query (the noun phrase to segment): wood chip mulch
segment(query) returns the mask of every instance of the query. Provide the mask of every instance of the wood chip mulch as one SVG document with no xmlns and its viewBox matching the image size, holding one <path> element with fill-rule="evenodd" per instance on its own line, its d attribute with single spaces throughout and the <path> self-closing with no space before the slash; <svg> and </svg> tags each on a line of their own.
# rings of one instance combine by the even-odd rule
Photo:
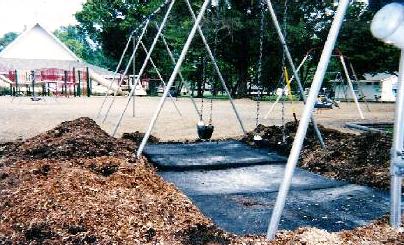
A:
<svg viewBox="0 0 404 245">
<path fill-rule="evenodd" d="M 321 132 L 325 140 L 326 148 L 321 148 L 314 134 L 312 127 L 309 128 L 301 155 L 299 166 L 305 169 L 336 179 L 348 181 L 352 183 L 385 189 L 389 188 L 390 181 L 389 174 L 390 159 L 389 158 L 392 141 L 391 136 L 380 133 L 369 132 L 358 135 L 340 132 L 341 131 L 326 128 L 319 126 Z M 285 127 L 285 132 L 286 144 L 281 143 L 283 140 L 282 127 L 274 126 L 267 127 L 262 125 L 258 126 L 255 132 L 250 132 L 242 141 L 254 145 L 253 137 L 256 132 L 263 136 L 264 141 L 261 143 L 261 147 L 269 147 L 276 150 L 287 157 L 293 142 L 297 126 L 295 122 L 288 122 Z"/>
<path fill-rule="evenodd" d="M 279 232 L 276 240 L 269 242 L 262 236 L 238 236 L 220 230 L 194 206 L 190 200 L 172 185 L 163 180 L 145 158 L 135 159 L 133 155 L 138 147 L 134 140 L 118 139 L 111 137 L 99 128 L 93 120 L 86 118 L 81 118 L 70 122 L 63 123 L 54 129 L 25 141 L 0 145 L 0 244 L 181 244 L 369 244 L 376 241 L 388 244 L 397 244 L 403 240 L 402 235 L 391 230 L 384 219 L 368 226 L 340 233 L 333 233 L 311 228 L 302 228 L 292 232 Z"/>
</svg>

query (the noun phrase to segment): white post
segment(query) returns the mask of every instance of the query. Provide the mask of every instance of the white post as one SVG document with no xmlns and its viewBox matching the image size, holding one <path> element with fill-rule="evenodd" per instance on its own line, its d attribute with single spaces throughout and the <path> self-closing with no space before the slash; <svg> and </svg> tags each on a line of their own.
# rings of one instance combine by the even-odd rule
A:
<svg viewBox="0 0 404 245">
<path fill-rule="evenodd" d="M 279 24 L 276 14 L 272 5 L 271 0 L 267 0 L 267 4 L 275 27 L 277 31 L 279 39 L 282 45 L 286 55 L 286 57 L 293 72 L 293 74 L 297 82 L 298 86 L 299 89 L 304 102 L 305 104 L 307 99 L 304 90 L 303 86 L 301 82 L 300 77 L 295 66 L 288 47 L 286 41 Z M 311 116 L 311 120 L 316 135 L 322 148 L 324 148 L 325 144 L 320 131 L 318 128 L 317 124 L 313 115 L 309 115 Z"/>
<path fill-rule="evenodd" d="M 173 0 L 170 4 L 162 22 L 158 31 L 148 52 L 143 64 L 135 81 L 134 87 L 132 89 L 129 95 L 125 106 L 117 122 L 112 134 L 114 137 L 122 121 L 124 115 L 129 105 L 132 96 L 138 83 L 146 68 L 149 60 L 150 60 L 151 55 L 164 28 L 172 9 L 175 2 L 175 0 Z"/>
<path fill-rule="evenodd" d="M 344 57 L 343 55 L 339 55 L 340 60 L 343 67 L 344 72 L 348 83 L 349 88 L 351 92 L 355 103 L 358 111 L 361 118 L 361 119 L 365 119 L 362 111 L 360 105 L 353 87 L 353 85 L 345 62 Z"/>
<path fill-rule="evenodd" d="M 404 174 L 404 131 L 403 127 L 404 119 L 404 41 L 403 37 L 404 33 L 404 6 L 399 3 L 391 3 L 382 8 L 375 16 L 371 24 L 371 31 L 374 36 L 389 44 L 392 44 L 401 49 L 401 54 L 399 68 L 399 76 L 398 78 L 399 88 L 396 101 L 396 107 L 394 128 L 393 137 L 393 142 L 391 152 L 391 161 L 390 165 L 391 185 L 390 189 L 391 197 L 391 204 L 390 223 L 393 228 L 398 229 L 401 225 L 401 212 L 402 181 Z"/>
<path fill-rule="evenodd" d="M 120 86 L 124 78 L 128 72 L 130 66 L 133 59 L 134 59 L 135 53 L 138 48 L 140 44 L 140 42 L 145 34 L 149 23 L 149 20 L 147 20 L 145 25 L 139 38 L 137 42 L 137 44 L 131 56 L 125 69 L 124 73 L 120 79 L 119 83 L 118 81 L 118 86 Z M 112 107 L 115 102 L 117 94 L 117 91 L 115 91 L 111 102 L 109 105 L 102 122 L 104 123 L 106 120 Z M 130 81 L 127 82 L 130 83 Z M 132 96 L 131 94 L 130 97 Z"/>
<path fill-rule="evenodd" d="M 203 33 L 201 28 L 198 23 L 197 30 L 207 51 L 213 65 L 221 83 L 223 87 L 229 98 L 230 103 L 239 123 L 242 130 L 245 135 L 247 132 L 244 126 L 240 115 L 234 103 L 233 99 L 224 79 L 215 59 L 208 43 Z M 189 0 L 185 0 L 194 22 L 196 22 L 196 17 Z"/>
<path fill-rule="evenodd" d="M 402 183 L 403 175 L 402 171 L 404 167 L 403 163 L 404 137 L 403 122 L 404 124 L 404 48 L 401 52 L 400 64 L 399 69 L 399 88 L 396 101 L 396 111 L 394 127 L 393 138 L 393 142 L 391 156 L 391 199 L 391 206 L 390 223 L 392 227 L 398 229 L 401 225 L 401 203 Z"/>
<path fill-rule="evenodd" d="M 336 13 L 322 54 L 315 74 L 307 101 L 305 105 L 304 109 L 290 154 L 286 165 L 284 177 L 280 187 L 268 229 L 267 236 L 268 239 L 273 239 L 277 231 L 286 200 L 288 192 L 289 191 L 294 171 L 296 167 L 310 120 L 318 94 L 321 88 L 322 82 L 330 60 L 342 23 L 349 4 L 349 0 L 341 0 Z"/>
<path fill-rule="evenodd" d="M 192 29 L 185 44 L 172 74 L 168 82 L 162 97 L 156 111 L 155 112 L 147 130 L 137 152 L 137 157 L 140 157 L 153 129 L 158 117 L 165 102 L 166 97 L 167 97 L 171 87 L 173 84 L 185 58 L 194 37 L 201 21 L 209 4 L 210 0 L 205 0 L 202 6 L 198 16 Z"/>
</svg>

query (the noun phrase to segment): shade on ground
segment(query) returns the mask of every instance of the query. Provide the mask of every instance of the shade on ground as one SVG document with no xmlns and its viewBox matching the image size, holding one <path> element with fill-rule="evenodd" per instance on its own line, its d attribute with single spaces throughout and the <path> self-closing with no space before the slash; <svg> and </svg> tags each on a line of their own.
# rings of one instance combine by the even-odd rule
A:
<svg viewBox="0 0 404 245">
<path fill-rule="evenodd" d="M 191 144 L 167 144 L 151 145 L 147 147 L 145 152 L 154 163 L 166 170 L 159 173 L 167 181 L 173 183 L 187 195 L 199 208 L 203 213 L 209 217 L 222 229 L 239 234 L 265 234 L 276 198 L 278 189 L 283 176 L 285 159 L 275 153 L 256 149 L 235 141 L 230 142 Z M 293 229 L 304 226 L 311 226 L 332 231 L 338 231 L 344 229 L 351 229 L 378 218 L 388 211 L 388 197 L 387 193 L 370 188 L 351 184 L 326 178 L 301 169 L 296 169 L 285 209 L 280 226 L 281 229 Z"/>
</svg>

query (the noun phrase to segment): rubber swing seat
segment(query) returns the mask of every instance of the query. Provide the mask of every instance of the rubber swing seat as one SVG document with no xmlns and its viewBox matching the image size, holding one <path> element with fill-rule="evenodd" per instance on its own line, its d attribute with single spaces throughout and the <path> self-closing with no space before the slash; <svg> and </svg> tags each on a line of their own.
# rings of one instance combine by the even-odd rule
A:
<svg viewBox="0 0 404 245">
<path fill-rule="evenodd" d="M 207 140 L 211 139 L 212 135 L 214 131 L 214 127 L 212 124 L 204 125 L 206 124 L 201 125 L 199 122 L 197 125 L 197 131 L 199 139 L 203 140 Z"/>
</svg>

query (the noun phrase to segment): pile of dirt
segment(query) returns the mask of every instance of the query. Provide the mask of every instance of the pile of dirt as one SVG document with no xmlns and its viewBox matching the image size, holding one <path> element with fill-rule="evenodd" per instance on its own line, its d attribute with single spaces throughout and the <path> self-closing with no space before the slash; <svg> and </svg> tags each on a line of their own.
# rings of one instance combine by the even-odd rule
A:
<svg viewBox="0 0 404 245">
<path fill-rule="evenodd" d="M 320 125 L 319 128 L 323 136 L 326 145 L 325 149 L 321 148 L 315 135 L 312 127 L 309 128 L 304 144 L 299 165 L 302 168 L 330 177 L 341 180 L 345 180 L 353 183 L 386 189 L 389 188 L 389 157 L 392 141 L 391 136 L 380 133 L 369 132 L 358 135 L 346 133 L 331 129 L 325 128 Z M 266 127 L 260 124 L 255 131 L 248 134 L 243 141 L 253 145 L 258 145 L 253 139 L 255 134 L 261 135 L 264 139 L 259 146 L 270 147 L 275 150 L 284 155 L 288 155 L 294 139 L 297 126 L 296 122 L 290 122 L 285 125 L 285 128 L 274 126 Z M 283 136 L 286 140 L 283 144 Z"/>
<path fill-rule="evenodd" d="M 129 157 L 134 154 L 137 148 L 133 141 L 122 139 L 117 139 L 109 135 L 98 126 L 95 121 L 86 117 L 70 121 L 64 122 L 55 128 L 39 135 L 21 142 L 10 143 L 0 148 L 1 155 L 9 161 L 36 159 L 68 159 L 82 157 L 114 156 L 125 156 Z"/>
</svg>

